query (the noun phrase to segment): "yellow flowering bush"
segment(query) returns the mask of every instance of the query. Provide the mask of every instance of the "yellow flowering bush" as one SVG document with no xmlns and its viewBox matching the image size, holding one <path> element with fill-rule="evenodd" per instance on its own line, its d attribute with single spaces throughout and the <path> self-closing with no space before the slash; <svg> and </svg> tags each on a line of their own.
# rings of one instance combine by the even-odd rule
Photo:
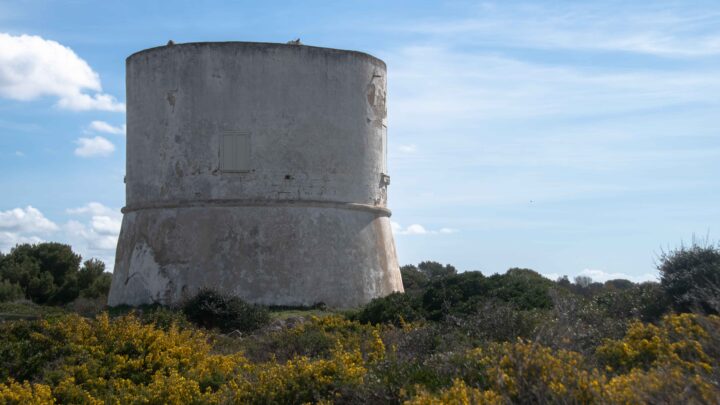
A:
<svg viewBox="0 0 720 405">
<path fill-rule="evenodd" d="M 476 358 L 481 368 L 485 370 L 485 377 L 489 388 L 516 401 L 525 402 L 536 402 L 542 399 L 558 401 L 570 398 L 577 402 L 589 402 L 594 398 L 599 397 L 604 381 L 603 376 L 596 370 L 588 370 L 582 356 L 577 353 L 564 350 L 554 351 L 549 348 L 530 342 L 520 340 L 513 343 L 508 342 L 490 345 L 487 350 L 475 349 L 470 354 Z"/>
<path fill-rule="evenodd" d="M 0 325 L 0 405 L 70 403 L 99 404 L 210 404 L 325 403 L 344 402 L 428 404 L 573 403 L 714 403 L 720 396 L 716 383 L 718 357 L 717 333 L 720 328 L 720 318 L 691 315 L 670 315 L 657 325 L 634 322 L 622 339 L 605 341 L 598 349 L 596 360 L 569 350 L 556 350 L 528 340 L 484 344 L 474 348 L 436 354 L 420 362 L 401 357 L 395 348 L 387 352 L 384 336 L 408 332 L 399 328 L 365 325 L 336 316 L 314 318 L 295 328 L 237 339 L 241 345 L 274 333 L 273 344 L 280 344 L 280 338 L 299 338 L 309 333 L 333 344 L 315 355 L 293 355 L 283 359 L 250 360 L 242 351 L 218 353 L 213 350 L 217 335 L 190 328 L 181 330 L 173 324 L 163 329 L 141 323 L 133 314 L 112 319 L 106 313 L 92 320 L 70 314 L 50 320 L 8 322 Z M 600 361 L 601 367 L 594 366 L 593 360 Z"/>
<path fill-rule="evenodd" d="M 659 325 L 648 324 L 637 321 L 631 324 L 623 340 L 606 340 L 597 350 L 598 359 L 606 365 L 608 371 L 626 372 L 634 368 L 646 369 L 663 365 L 670 365 L 680 367 L 693 372 L 710 372 L 712 361 L 703 348 L 710 337 L 707 329 L 711 328 L 716 330 L 720 329 L 720 318 L 716 316 L 703 317 L 705 327 L 699 323 L 699 316 L 694 314 L 666 315 Z"/>
<path fill-rule="evenodd" d="M 40 405 L 53 404 L 54 402 L 50 386 L 42 384 L 31 384 L 26 381 L 21 384 L 12 379 L 4 384 L 0 384 L 0 404 L 6 405 L 35 404 Z"/>
<path fill-rule="evenodd" d="M 225 402 L 242 403 L 301 403 L 314 402 L 333 396 L 335 391 L 342 387 L 346 389 L 357 389 L 363 382 L 367 372 L 362 356 L 359 351 L 345 352 L 339 343 L 330 359 L 324 359 L 312 360 L 305 357 L 300 357 L 281 364 L 271 362 L 254 366 L 250 373 L 241 376 L 229 384 L 225 392 L 221 394 Z"/>
<path fill-rule="evenodd" d="M 716 403 L 720 397 L 720 391 L 712 382 L 698 374 L 689 374 L 680 367 L 662 367 L 648 370 L 635 369 L 626 374 L 617 375 L 611 379 L 605 387 L 605 394 L 608 402 L 622 404 L 638 404 L 642 403 L 653 404 L 664 403 L 668 404 L 695 403 L 711 404 Z"/>
<path fill-rule="evenodd" d="M 461 379 L 455 379 L 452 386 L 435 394 L 429 392 L 421 389 L 419 393 L 411 399 L 404 402 L 405 405 L 438 405 L 442 404 L 483 405 L 492 405 L 504 403 L 502 396 L 493 391 L 482 391 L 476 388 L 470 387 Z"/>
</svg>

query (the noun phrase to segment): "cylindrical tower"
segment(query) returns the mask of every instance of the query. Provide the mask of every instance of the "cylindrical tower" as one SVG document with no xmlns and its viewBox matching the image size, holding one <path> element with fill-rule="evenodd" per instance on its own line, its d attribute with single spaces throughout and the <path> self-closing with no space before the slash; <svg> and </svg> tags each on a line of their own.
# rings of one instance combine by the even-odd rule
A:
<svg viewBox="0 0 720 405">
<path fill-rule="evenodd" d="M 127 59 L 127 144 L 126 203 L 108 305 L 154 303 L 172 304 L 206 286 L 234 294 L 251 302 L 272 305 L 311 305 L 321 302 L 334 307 L 352 307 L 403 288 L 387 209 L 386 114 L 386 66 L 380 59 L 358 52 L 285 44 L 228 42 L 169 45 L 137 52 Z"/>
</svg>

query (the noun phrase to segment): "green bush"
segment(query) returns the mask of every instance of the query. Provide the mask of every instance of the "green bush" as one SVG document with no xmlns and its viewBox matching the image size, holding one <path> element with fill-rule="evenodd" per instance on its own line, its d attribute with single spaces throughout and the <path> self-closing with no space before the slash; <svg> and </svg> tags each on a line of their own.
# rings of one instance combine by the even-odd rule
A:
<svg viewBox="0 0 720 405">
<path fill-rule="evenodd" d="M 421 305 L 419 300 L 410 294 L 396 292 L 384 297 L 374 299 L 352 317 L 362 323 L 370 323 L 374 324 L 389 323 L 399 326 L 404 322 L 412 322 L 423 318 Z"/>
<path fill-rule="evenodd" d="M 95 259 L 87 260 L 80 269 L 81 256 L 73 252 L 70 246 L 58 243 L 41 243 L 32 245 L 28 244 L 17 245 L 6 255 L 0 256 L 0 279 L 19 286 L 22 290 L 24 296 L 36 303 L 47 305 L 62 305 L 72 302 L 81 295 L 87 298 L 96 298 L 106 295 L 109 290 L 110 273 L 104 273 L 105 265 L 100 261 Z"/>
<path fill-rule="evenodd" d="M 196 295 L 185 302 L 182 307 L 183 312 L 189 321 L 207 329 L 218 329 L 225 334 L 233 331 L 248 332 L 256 330 L 269 323 L 270 319 L 269 311 L 265 307 L 249 304 L 239 298 L 210 289 L 202 289 Z"/>
<path fill-rule="evenodd" d="M 512 304 L 495 299 L 491 299 L 481 304 L 474 313 L 457 321 L 463 334 L 472 338 L 475 344 L 491 341 L 503 341 L 512 342 L 519 338 L 528 339 L 535 338 L 538 330 L 545 326 L 550 317 L 549 311 L 536 309 L 528 310 L 519 310 Z"/>
<path fill-rule="evenodd" d="M 488 292 L 489 296 L 514 305 L 518 310 L 547 309 L 552 307 L 552 301 L 549 292 L 554 283 L 550 280 L 545 278 L 533 270 L 517 268 L 511 268 L 503 275 L 496 274 L 487 278 Z"/>
<path fill-rule="evenodd" d="M 404 289 L 406 293 L 410 293 L 423 290 L 422 289 L 426 286 L 429 281 L 429 279 L 427 275 L 419 270 L 416 266 L 412 265 L 405 265 L 400 268 L 401 275 Z"/>
<path fill-rule="evenodd" d="M 624 319 L 639 318 L 646 322 L 658 321 L 662 316 L 668 312 L 670 304 L 659 283 L 649 282 L 639 284 L 635 284 L 628 289 L 620 290 L 613 288 L 602 292 L 593 297 L 593 302 L 609 316 L 618 319 Z"/>
<path fill-rule="evenodd" d="M 429 318 L 433 320 L 439 320 L 446 314 L 460 312 L 466 312 L 469 303 L 477 302 L 479 298 L 487 297 L 488 285 L 484 276 L 479 272 L 465 272 L 459 274 L 448 276 L 431 282 L 426 289 L 422 297 L 422 305 Z"/>
<path fill-rule="evenodd" d="M 547 309 L 552 307 L 552 302 L 549 292 L 554 283 L 531 270 L 514 268 L 502 275 L 497 274 L 487 277 L 476 271 L 470 271 L 443 277 L 429 283 L 422 296 L 422 306 L 429 319 L 438 320 L 445 315 L 463 315 L 474 313 L 481 304 L 489 299 L 493 299 L 508 303 L 520 310 Z"/>
<path fill-rule="evenodd" d="M 24 298 L 24 294 L 22 288 L 17 284 L 12 283 L 7 280 L 0 280 L 0 302 L 8 302 L 13 301 Z"/>
<path fill-rule="evenodd" d="M 449 264 L 443 265 L 441 263 L 433 261 L 425 261 L 418 264 L 418 270 L 427 276 L 429 280 L 436 280 L 445 277 L 455 275 L 458 273 L 455 267 Z"/>
<path fill-rule="evenodd" d="M 690 247 L 682 246 L 677 249 L 661 254 L 658 267 L 661 277 L 661 285 L 665 293 L 672 303 L 675 310 L 681 312 L 689 312 L 695 310 L 701 310 L 711 313 L 718 313 L 720 309 L 720 248 L 708 243 L 704 245 L 694 241 Z"/>
</svg>

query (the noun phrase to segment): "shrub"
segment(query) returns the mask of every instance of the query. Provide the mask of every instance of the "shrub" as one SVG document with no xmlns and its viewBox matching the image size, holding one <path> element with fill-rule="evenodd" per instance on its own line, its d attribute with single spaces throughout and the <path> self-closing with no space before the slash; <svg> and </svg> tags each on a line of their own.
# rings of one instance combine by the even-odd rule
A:
<svg viewBox="0 0 720 405">
<path fill-rule="evenodd" d="M 484 277 L 480 272 L 472 271 L 446 276 L 431 282 L 424 291 L 422 298 L 422 305 L 429 319 L 437 320 L 446 315 L 466 315 L 475 312 L 480 304 L 490 298 L 512 304 L 516 308 L 522 310 L 547 309 L 553 306 L 550 292 L 553 282 L 528 269 L 513 268 L 508 270 L 506 274 L 495 274 L 489 277 Z"/>
<path fill-rule="evenodd" d="M 237 330 L 241 332 L 251 332 L 269 323 L 270 319 L 269 311 L 262 306 L 249 304 L 236 297 L 209 289 L 202 289 L 196 295 L 185 302 L 182 307 L 183 312 L 188 320 L 206 329 L 218 329 L 225 334 Z"/>
<path fill-rule="evenodd" d="M 593 301 L 564 290 L 551 290 L 551 296 L 553 300 L 553 308 L 549 310 L 546 318 L 547 322 L 539 328 L 535 340 L 547 346 L 557 349 L 563 349 L 575 351 L 585 355 L 592 354 L 604 338 L 619 338 L 623 336 L 630 319 L 611 316 Z"/>
<path fill-rule="evenodd" d="M 666 294 L 671 301 L 676 311 L 689 312 L 696 309 L 711 313 L 718 313 L 720 309 L 720 246 L 716 247 L 708 243 L 704 245 L 694 241 L 690 247 L 683 246 L 670 252 L 663 252 L 660 257 L 658 267 L 661 277 L 661 284 Z"/>
<path fill-rule="evenodd" d="M 106 266 L 102 261 L 95 259 L 91 259 L 84 262 L 83 266 L 78 273 L 78 287 L 80 296 L 87 298 L 92 298 L 107 297 L 109 291 L 112 278 L 112 274 L 105 271 Z"/>
<path fill-rule="evenodd" d="M 481 298 L 487 295 L 488 286 L 485 277 L 479 272 L 466 272 L 449 276 L 431 282 L 425 290 L 422 297 L 422 302 L 423 308 L 429 318 L 433 320 L 439 320 L 446 314 L 458 312 L 467 312 L 468 305 L 469 301 L 477 302 L 478 298 Z"/>
<path fill-rule="evenodd" d="M 408 294 L 396 292 L 384 297 L 374 299 L 360 310 L 353 318 L 363 323 L 370 323 L 374 324 L 389 323 L 399 326 L 406 322 L 412 322 L 423 318 L 420 303 L 418 299 Z"/>
<path fill-rule="evenodd" d="M 416 266 L 412 265 L 405 265 L 400 268 L 401 275 L 405 292 L 413 292 L 421 290 L 426 286 L 429 280 L 428 276 L 424 273 L 419 270 Z"/>
<path fill-rule="evenodd" d="M 547 309 L 552 307 L 552 300 L 549 291 L 554 282 L 529 269 L 511 268 L 503 275 L 496 274 L 488 278 L 488 295 L 501 300 L 512 304 L 520 310 Z"/>
<path fill-rule="evenodd" d="M 22 288 L 17 284 L 12 283 L 7 280 L 0 280 L 0 302 L 6 302 L 13 301 L 24 298 L 24 294 Z"/>
<path fill-rule="evenodd" d="M 216 354 L 212 347 L 216 336 L 196 329 L 180 329 L 172 324 L 166 331 L 142 322 L 133 314 L 112 319 L 104 313 L 93 320 L 68 314 L 48 320 L 6 322 L 0 325 L 0 404 L 29 403 L 211 403 L 291 403 L 449 403 L 585 403 L 589 404 L 638 403 L 716 403 L 720 393 L 717 386 L 719 317 L 684 314 L 666 316 L 660 325 L 635 323 L 623 338 L 607 341 L 597 356 L 604 368 L 597 368 L 588 356 L 569 350 L 556 350 L 529 340 L 482 344 L 473 348 L 448 347 L 430 356 L 412 356 L 402 352 L 409 347 L 382 340 L 383 333 L 410 335 L 423 331 L 426 326 L 406 325 L 401 329 L 390 326 L 372 326 L 333 316 L 315 318 L 292 329 L 277 332 L 277 342 L 314 331 L 335 343 L 316 356 L 292 355 L 286 359 L 274 358 L 270 352 L 262 361 L 251 361 L 241 353 Z M 436 325 L 435 337 L 444 335 L 444 326 Z M 253 336 L 236 340 L 242 342 L 258 338 Z"/>
<path fill-rule="evenodd" d="M 418 264 L 418 270 L 427 276 L 428 280 L 436 280 L 444 277 L 451 276 L 457 274 L 457 271 L 455 267 L 449 264 L 443 265 L 441 263 L 433 261 L 425 261 Z"/>
<path fill-rule="evenodd" d="M 380 327 L 360 323 L 336 315 L 320 317 L 312 316 L 309 321 L 300 324 L 292 328 L 284 329 L 246 340 L 243 351 L 250 359 L 257 361 L 268 361 L 272 358 L 282 361 L 287 361 L 299 356 L 311 358 L 330 358 L 334 347 L 340 344 L 345 350 L 353 350 L 357 349 L 367 358 L 376 358 L 382 356 L 385 349 L 379 337 Z"/>
<path fill-rule="evenodd" d="M 620 340 L 607 340 L 596 350 L 601 363 L 613 370 L 623 372 L 638 368 L 646 370 L 652 367 L 667 366 L 677 366 L 693 372 L 707 372 L 711 371 L 712 358 L 706 353 L 706 348 L 713 343 L 713 336 L 708 332 L 720 330 L 720 318 L 716 316 L 701 318 L 697 315 L 692 314 L 666 315 L 660 325 L 638 322 L 632 323 L 624 338 Z"/>
<path fill-rule="evenodd" d="M 40 243 L 35 245 L 27 244 L 18 245 L 11 250 L 9 254 L 0 257 L 0 280 L 6 280 L 11 283 L 19 285 L 23 292 L 24 296 L 36 303 L 48 305 L 63 305 L 71 302 L 81 295 L 81 292 L 88 291 L 83 296 L 90 298 L 95 298 L 101 295 L 106 295 L 109 288 L 109 273 L 103 273 L 105 266 L 100 260 L 93 259 L 85 262 L 80 270 L 81 257 L 72 251 L 71 246 L 58 243 Z"/>
<path fill-rule="evenodd" d="M 609 289 L 593 297 L 593 302 L 609 316 L 619 319 L 624 319 L 639 318 L 645 322 L 659 320 L 669 309 L 669 303 L 659 283 L 647 282 L 641 284 L 637 284 L 627 289 L 619 290 L 615 288 Z"/>
<path fill-rule="evenodd" d="M 548 311 L 536 310 L 519 310 L 514 305 L 495 299 L 481 303 L 475 312 L 462 319 L 458 320 L 460 328 L 464 335 L 472 337 L 477 343 L 491 341 L 513 341 L 518 338 L 530 339 L 536 337 L 537 331 L 549 321 Z"/>
</svg>

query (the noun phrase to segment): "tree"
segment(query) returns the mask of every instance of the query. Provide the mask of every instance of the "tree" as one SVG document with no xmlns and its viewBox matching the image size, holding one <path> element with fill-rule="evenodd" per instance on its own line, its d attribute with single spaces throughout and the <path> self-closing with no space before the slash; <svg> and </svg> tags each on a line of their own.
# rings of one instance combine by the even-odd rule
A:
<svg viewBox="0 0 720 405">
<path fill-rule="evenodd" d="M 574 279 L 575 284 L 580 287 L 583 288 L 590 286 L 593 282 L 592 278 L 588 276 L 576 276 Z"/>
<path fill-rule="evenodd" d="M 657 267 L 661 277 L 661 285 L 665 293 L 672 303 L 674 309 L 680 312 L 688 312 L 694 310 L 700 310 L 710 313 L 718 313 L 720 309 L 720 245 L 714 246 L 709 243 L 701 244 L 694 240 L 690 247 L 682 245 L 674 250 L 661 253 Z"/>
<path fill-rule="evenodd" d="M 612 279 L 614 280 L 609 280 L 604 283 L 604 288 L 611 290 L 627 290 L 632 288 L 636 285 L 634 283 L 628 280 L 624 279 Z"/>
<path fill-rule="evenodd" d="M 423 273 L 431 280 L 435 280 L 444 277 L 457 274 L 457 271 L 455 267 L 449 264 L 443 266 L 441 263 L 433 261 L 422 261 L 418 266 L 419 271 Z"/>
<path fill-rule="evenodd" d="M 80 270 L 81 256 L 73 252 L 69 245 L 57 243 L 40 243 L 38 244 L 23 244 L 15 246 L 9 254 L 0 256 L 0 280 L 5 280 L 11 284 L 19 286 L 26 297 L 39 304 L 60 305 L 74 301 L 83 291 L 88 290 L 87 296 L 96 297 L 100 294 L 106 294 L 109 287 L 109 273 L 104 273 L 105 265 L 98 260 L 93 259 L 86 261 Z"/>
<path fill-rule="evenodd" d="M 416 266 L 412 265 L 405 265 L 400 268 L 401 275 L 405 292 L 409 292 L 418 291 L 425 287 L 429 280 L 428 276 L 423 272 L 420 271 Z"/>
</svg>

